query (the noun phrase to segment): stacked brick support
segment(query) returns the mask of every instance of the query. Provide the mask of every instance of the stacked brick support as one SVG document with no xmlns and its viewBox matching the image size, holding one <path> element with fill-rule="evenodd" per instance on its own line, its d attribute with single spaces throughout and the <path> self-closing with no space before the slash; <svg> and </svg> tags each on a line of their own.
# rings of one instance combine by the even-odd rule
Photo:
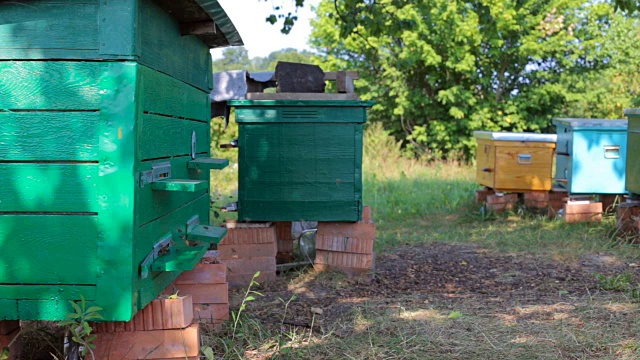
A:
<svg viewBox="0 0 640 360">
<path fill-rule="evenodd" d="M 0 351 L 4 348 L 9 347 L 9 360 L 15 360 L 20 359 L 21 349 L 22 351 L 20 339 L 16 338 L 19 334 L 20 330 L 20 326 L 19 321 L 6 320 L 4 321 L 0 321 Z"/>
<path fill-rule="evenodd" d="M 621 203 L 616 210 L 616 218 L 618 234 L 627 238 L 630 242 L 635 243 L 640 242 L 640 202 L 636 200 L 637 201 L 629 201 Z"/>
<path fill-rule="evenodd" d="M 575 203 L 569 202 L 564 205 L 564 218 L 566 222 L 570 223 L 590 221 L 602 221 L 602 216 L 603 208 L 601 202 L 579 203 Z"/>
<path fill-rule="evenodd" d="M 260 276 L 255 279 L 261 284 L 275 281 L 276 273 L 277 233 L 275 224 L 269 223 L 228 223 L 228 234 L 218 246 L 218 250 L 220 254 L 220 262 L 227 267 L 227 281 L 230 287 L 243 287 L 248 286 L 256 272 L 260 272 Z"/>
<path fill-rule="evenodd" d="M 511 211 L 515 209 L 519 201 L 518 194 L 516 193 L 512 193 L 510 194 L 491 194 L 487 195 L 486 200 L 486 209 L 494 212 Z"/>
<path fill-rule="evenodd" d="M 97 338 L 93 343 L 97 346 L 93 351 L 96 360 L 112 359 L 137 360 L 141 359 L 158 360 L 181 359 L 197 359 L 199 355 L 200 343 L 199 328 L 198 324 L 193 324 L 193 299 L 190 294 L 172 299 L 156 299 L 136 314 L 130 322 L 110 322 L 93 324 Z"/>
<path fill-rule="evenodd" d="M 320 271 L 330 269 L 336 269 L 342 271 L 350 277 L 359 277 L 365 275 L 372 275 L 375 268 L 375 255 L 374 251 L 375 229 L 375 225 L 371 218 L 370 208 L 365 206 L 363 216 L 363 221 L 354 223 L 338 222 L 319 222 L 316 240 L 316 256 L 314 265 L 315 269 Z"/>
<path fill-rule="evenodd" d="M 276 258 L 277 263 L 288 263 L 293 261 L 293 251 L 294 243 L 292 233 L 292 222 L 276 222 L 277 249 L 277 253 Z"/>
<path fill-rule="evenodd" d="M 174 282 L 167 291 L 175 291 L 179 294 L 188 294 L 193 297 L 193 309 L 194 321 L 201 324 L 206 324 L 206 328 L 215 327 L 229 319 L 229 300 L 228 295 L 227 272 L 226 265 L 219 263 L 208 263 L 204 262 L 197 265 L 193 270 L 182 273 Z M 211 260 L 205 257 L 204 261 Z"/>
</svg>

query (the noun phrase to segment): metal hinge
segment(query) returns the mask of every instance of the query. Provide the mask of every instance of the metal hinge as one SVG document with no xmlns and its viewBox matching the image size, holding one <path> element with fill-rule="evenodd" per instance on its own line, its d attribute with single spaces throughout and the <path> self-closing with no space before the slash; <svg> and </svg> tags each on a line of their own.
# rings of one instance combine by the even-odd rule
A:
<svg viewBox="0 0 640 360">
<path fill-rule="evenodd" d="M 152 169 L 150 170 L 140 172 L 139 183 L 139 187 L 143 187 L 151 183 L 162 180 L 171 179 L 171 164 L 168 160 L 164 162 L 156 163 L 152 165 Z"/>
</svg>

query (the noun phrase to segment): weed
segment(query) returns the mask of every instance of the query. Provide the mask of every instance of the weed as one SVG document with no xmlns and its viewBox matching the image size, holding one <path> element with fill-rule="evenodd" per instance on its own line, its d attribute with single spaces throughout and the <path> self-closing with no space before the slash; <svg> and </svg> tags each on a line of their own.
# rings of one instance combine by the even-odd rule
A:
<svg viewBox="0 0 640 360">
<path fill-rule="evenodd" d="M 67 354 L 67 359 L 72 360 L 79 359 L 80 355 L 85 356 L 90 353 L 94 359 L 95 357 L 92 350 L 96 346 L 92 343 L 97 337 L 94 333 L 92 336 L 92 329 L 88 322 L 93 320 L 102 319 L 102 316 L 98 313 L 103 309 L 96 306 L 86 307 L 86 302 L 82 294 L 80 304 L 70 300 L 70 302 L 75 312 L 66 315 L 67 320 L 60 321 L 57 326 L 66 327 L 66 337 L 70 339 Z"/>
<path fill-rule="evenodd" d="M 595 276 L 598 282 L 598 286 L 603 290 L 610 291 L 624 291 L 629 289 L 632 278 L 632 274 L 624 272 L 614 276 L 607 277 L 603 275 L 596 273 Z"/>
</svg>

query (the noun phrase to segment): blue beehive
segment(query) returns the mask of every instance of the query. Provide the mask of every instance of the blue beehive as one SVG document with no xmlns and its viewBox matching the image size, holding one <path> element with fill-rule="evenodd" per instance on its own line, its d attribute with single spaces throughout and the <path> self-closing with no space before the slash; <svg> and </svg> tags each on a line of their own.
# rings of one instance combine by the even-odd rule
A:
<svg viewBox="0 0 640 360">
<path fill-rule="evenodd" d="M 572 194 L 621 194 L 626 193 L 625 182 L 625 175 L 627 144 L 627 120 L 593 119 L 554 119 L 553 123 L 557 128 L 556 167 L 556 181 Z"/>
</svg>

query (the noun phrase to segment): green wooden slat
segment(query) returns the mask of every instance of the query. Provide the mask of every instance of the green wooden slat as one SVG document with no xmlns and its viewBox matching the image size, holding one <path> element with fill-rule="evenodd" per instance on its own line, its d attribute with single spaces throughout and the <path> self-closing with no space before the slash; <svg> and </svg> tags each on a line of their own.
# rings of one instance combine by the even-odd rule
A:
<svg viewBox="0 0 640 360">
<path fill-rule="evenodd" d="M 98 23 L 97 19 L 98 5 L 98 0 L 87 0 L 85 1 L 29 1 L 27 5 L 19 2 L 4 2 L 0 7 L 0 18 L 9 20 L 0 22 L 0 59 L 30 59 L 53 58 L 85 58 L 97 56 L 98 38 Z"/>
<path fill-rule="evenodd" d="M 190 86 L 178 80 L 144 66 L 141 66 L 141 74 L 142 110 L 146 112 L 181 117 L 209 122 L 211 117 L 209 93 Z M 171 88 L 171 92 L 166 90 Z"/>
<path fill-rule="evenodd" d="M 97 221 L 96 216 L 48 215 L 0 215 L 0 254 L 4 254 L 0 260 L 0 284 L 55 284 L 75 284 L 95 284 L 97 275 L 96 242 L 98 235 Z"/>
<path fill-rule="evenodd" d="M 351 101 L 342 101 L 338 102 L 327 101 L 325 106 L 317 106 L 322 105 L 322 101 L 298 101 L 286 104 L 296 106 L 282 106 L 280 101 L 249 101 L 245 104 L 240 101 L 229 101 L 230 106 L 236 106 L 236 122 L 241 123 L 342 123 L 362 123 L 366 122 L 366 109 L 358 105 L 369 102 Z M 240 106 L 239 103 L 241 103 L 248 106 Z"/>
<path fill-rule="evenodd" d="M 0 321 L 5 320 L 19 320 L 18 313 L 17 300 L 8 300 L 0 298 Z"/>
<path fill-rule="evenodd" d="M 170 15 L 155 4 L 150 0 L 141 0 L 140 5 L 141 10 L 140 21 L 140 32 L 139 37 L 141 45 L 139 49 L 140 63 L 170 75 L 184 82 L 207 92 L 212 88 L 212 71 L 211 58 L 208 46 L 195 36 L 181 36 L 179 23 Z"/>
<path fill-rule="evenodd" d="M 46 319 L 50 321 L 58 321 L 67 319 L 65 315 L 76 312 L 68 300 L 80 300 L 79 293 L 77 298 L 69 299 L 35 300 L 24 300 L 18 301 L 18 315 L 20 320 L 37 320 Z M 91 301 L 87 301 L 87 307 L 98 305 Z M 85 294 L 85 300 L 87 299 L 87 295 Z"/>
<path fill-rule="evenodd" d="M 134 298 L 133 280 L 137 273 L 133 274 L 132 263 L 132 242 L 134 238 L 134 219 L 136 204 L 133 190 L 137 187 L 137 181 L 134 176 L 136 142 L 135 125 L 139 111 L 139 65 L 131 62 L 110 62 L 104 64 L 105 71 L 112 76 L 102 78 L 100 84 L 101 95 L 99 132 L 100 136 L 100 170 L 97 187 L 100 206 L 98 226 L 99 235 L 97 243 L 97 268 L 98 274 L 96 296 L 97 301 L 104 310 L 102 314 L 106 320 L 129 320 L 133 314 L 132 305 Z"/>
<path fill-rule="evenodd" d="M 97 110 L 100 103 L 100 88 L 99 81 L 107 69 L 106 63 L 92 62 L 27 61 L 0 62 L 0 109 L 14 110 L 19 109 L 76 110 Z"/>
<path fill-rule="evenodd" d="M 136 203 L 144 205 L 136 207 L 136 226 L 138 227 L 152 220 L 170 213 L 207 193 L 206 189 L 194 193 L 184 192 L 160 191 L 154 191 L 150 184 L 142 188 L 138 187 L 135 189 L 136 195 Z M 174 158 L 170 160 L 172 173 L 172 178 L 193 179 L 209 181 L 209 171 L 199 171 L 192 169 L 188 169 L 187 164 L 192 158 L 186 157 Z M 137 164 L 138 168 L 137 175 L 141 171 L 150 170 L 154 162 L 145 162 Z"/>
<path fill-rule="evenodd" d="M 359 202 L 353 201 L 282 201 L 243 200 L 245 201 L 239 202 L 238 219 L 245 221 L 299 221 L 303 220 L 308 221 L 359 221 Z"/>
<path fill-rule="evenodd" d="M 355 188 L 355 184 L 352 176 L 352 180 L 346 180 L 340 183 L 332 182 L 306 181 L 290 180 L 285 179 L 280 181 L 263 181 L 259 180 L 246 181 L 244 185 L 245 192 L 239 197 L 239 201 L 252 200 L 280 201 L 284 203 L 291 201 L 349 201 L 354 200 Z"/>
<path fill-rule="evenodd" d="M 187 240 L 197 241 L 201 241 L 205 242 L 218 244 L 226 235 L 228 231 L 225 227 L 217 227 L 209 225 L 197 225 L 187 232 Z"/>
<path fill-rule="evenodd" d="M 95 286 L 56 285 L 55 286 L 39 285 L 0 285 L 0 299 L 31 300 L 80 300 L 82 294 L 87 301 L 96 300 L 96 290 Z"/>
<path fill-rule="evenodd" d="M 116 1 L 100 1 L 98 18 L 97 19 L 99 24 L 98 35 L 99 54 L 101 58 L 109 58 L 113 57 L 123 59 L 135 59 L 139 54 L 140 40 L 136 32 L 139 27 L 139 0 L 118 0 Z"/>
<path fill-rule="evenodd" d="M 139 142 L 140 160 L 153 159 L 165 157 L 191 154 L 192 147 L 191 143 L 192 139 L 192 132 L 196 131 L 196 152 L 200 153 L 209 151 L 210 147 L 209 137 L 210 127 L 208 123 L 184 120 L 154 115 L 144 114 L 142 117 L 142 123 L 141 132 L 137 135 L 141 138 Z"/>
<path fill-rule="evenodd" d="M 229 159 L 205 158 L 198 158 L 193 160 L 189 161 L 188 166 L 190 168 L 196 169 L 213 170 L 220 170 L 226 168 L 229 164 Z"/>
<path fill-rule="evenodd" d="M 97 186 L 99 171 L 99 164 L 46 164 L 24 163 L 17 164 L 5 163 L 0 163 L 0 179 L 4 179 L 4 183 L 0 190 L 0 212 L 97 212 L 101 209 L 98 200 L 98 190 Z"/>
<path fill-rule="evenodd" d="M 151 185 L 152 189 L 160 191 L 166 191 L 189 192 L 196 192 L 202 190 L 207 189 L 209 185 L 207 181 L 203 180 L 174 179 L 168 180 L 162 180 L 154 182 Z"/>
<path fill-rule="evenodd" d="M 629 132 L 628 134 L 626 170 L 625 172 L 626 186 L 628 191 L 634 194 L 640 194 L 640 159 L 633 155 L 640 154 L 640 133 Z"/>
<path fill-rule="evenodd" d="M 152 249 L 155 242 L 170 231 L 175 241 L 173 246 L 186 246 L 185 242 L 180 240 L 184 233 L 188 221 L 195 215 L 199 216 L 201 223 L 207 223 L 208 219 L 210 199 L 207 193 L 200 195 L 197 199 L 180 207 L 169 214 L 161 217 L 137 230 L 134 244 L 134 256 L 133 271 L 138 274 L 140 265 L 144 259 Z M 151 301 L 173 281 L 179 274 L 179 272 L 168 272 L 164 273 L 154 273 L 146 279 L 141 279 L 137 275 L 135 278 L 135 283 L 137 303 L 137 308 L 141 309 Z M 179 228 L 182 232 L 178 232 Z"/>
<path fill-rule="evenodd" d="M 208 251 L 208 246 L 204 247 L 187 248 L 162 256 L 152 263 L 151 267 L 152 271 L 156 272 L 179 271 L 185 271 L 192 270 L 199 262 L 202 257 Z"/>
<path fill-rule="evenodd" d="M 0 152 L 3 160 L 61 160 L 94 161 L 99 160 L 98 153 L 98 142 L 97 125 L 100 115 L 96 112 L 34 112 L 22 113 L 0 112 Z"/>
</svg>

